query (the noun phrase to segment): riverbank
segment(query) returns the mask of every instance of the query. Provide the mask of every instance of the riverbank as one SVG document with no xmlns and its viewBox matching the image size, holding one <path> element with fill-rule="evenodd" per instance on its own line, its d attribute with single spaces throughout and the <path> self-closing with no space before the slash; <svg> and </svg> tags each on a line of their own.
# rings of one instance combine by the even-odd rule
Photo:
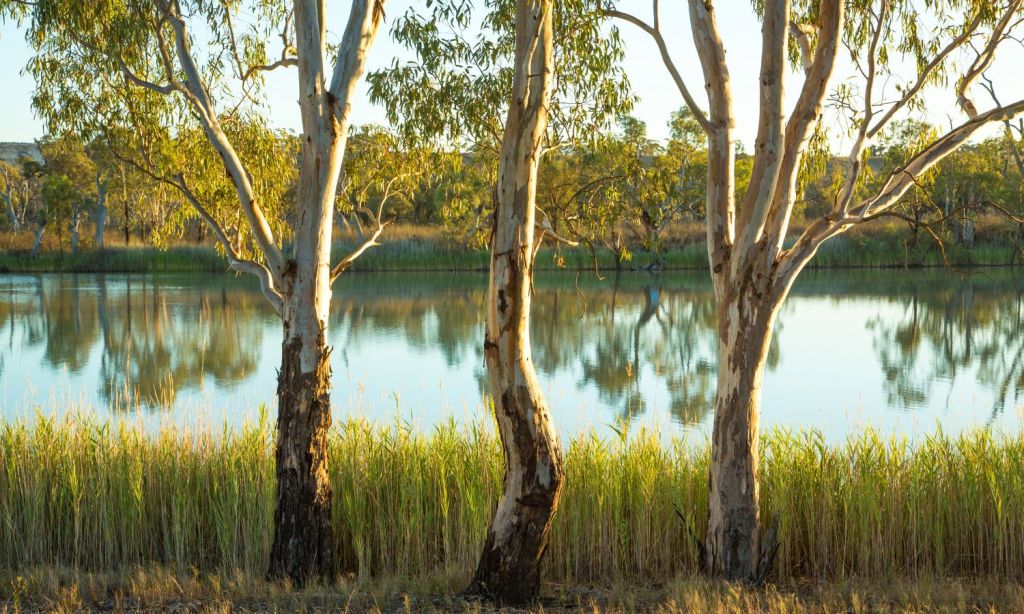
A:
<svg viewBox="0 0 1024 614">
<path fill-rule="evenodd" d="M 42 611 L 59 612 L 95 611 L 126 612 L 148 611 L 189 612 L 489 612 L 495 608 L 476 601 L 467 601 L 457 595 L 467 578 L 441 578 L 412 582 L 395 579 L 364 584 L 343 579 L 331 585 L 294 590 L 240 574 L 206 574 L 193 571 L 175 571 L 157 565 L 130 569 L 120 573 L 90 573 L 58 568 L 37 568 L 15 573 L 0 573 L 0 612 Z M 515 610 L 519 612 L 628 612 L 643 611 L 673 614 L 793 614 L 832 612 L 864 613 L 868 612 L 993 613 L 1024 611 L 1024 588 L 1015 583 L 942 578 L 892 579 L 884 581 L 798 582 L 752 588 L 705 580 L 694 576 L 678 576 L 656 585 L 603 585 L 547 586 L 536 606 Z"/>
<path fill-rule="evenodd" d="M 1006 235 L 989 233 L 969 249 L 956 245 L 947 245 L 944 252 L 929 238 L 920 236 L 912 241 L 900 227 L 886 226 L 852 231 L 826 242 L 812 261 L 810 268 L 855 268 L 1008 266 L 1024 263 L 1021 246 Z M 183 272 L 222 272 L 228 269 L 226 260 L 209 245 L 181 245 L 162 249 L 151 247 L 114 247 L 103 250 L 84 250 L 77 256 L 50 250 L 33 257 L 28 249 L 10 249 L 0 253 L 0 272 L 99 272 L 122 273 Z M 490 256 L 486 250 L 465 248 L 449 241 L 438 229 L 418 229 L 397 231 L 394 237 L 385 236 L 382 245 L 369 250 L 351 267 L 351 271 L 375 272 L 386 271 L 487 271 Z M 539 252 L 536 265 L 537 270 L 591 270 L 640 269 L 697 270 L 707 268 L 707 252 L 700 235 L 687 235 L 669 243 L 666 250 L 656 255 L 640 250 L 618 263 L 608 249 L 596 249 L 593 253 L 585 247 L 545 247 Z M 335 255 L 347 253 L 358 244 L 352 239 L 336 242 Z"/>
<path fill-rule="evenodd" d="M 29 422 L 4 423 L 0 438 L 0 569 L 62 568 L 110 573 L 158 562 L 171 569 L 260 577 L 268 562 L 274 499 L 272 427 L 267 419 L 242 428 L 184 431 L 168 428 L 149 435 L 134 426 L 38 417 Z M 876 583 L 899 577 L 971 578 L 986 581 L 1019 582 L 1024 564 L 1024 454 L 1024 433 L 1004 437 L 979 429 L 952 437 L 941 433 L 910 442 L 865 431 L 832 446 L 815 432 L 773 431 L 763 435 L 761 462 L 763 518 L 779 517 L 780 544 L 772 582 L 863 580 Z M 335 426 L 330 437 L 330 476 L 334 491 L 335 560 L 362 583 L 391 578 L 465 578 L 473 569 L 493 505 L 499 494 L 503 468 L 498 443 L 489 428 L 447 424 L 427 433 L 348 420 Z M 545 581 L 551 586 L 620 585 L 656 586 L 699 571 L 694 535 L 701 535 L 706 514 L 708 449 L 704 441 L 666 440 L 654 433 L 637 432 L 627 437 L 578 436 L 565 447 L 566 483 L 548 549 Z"/>
</svg>

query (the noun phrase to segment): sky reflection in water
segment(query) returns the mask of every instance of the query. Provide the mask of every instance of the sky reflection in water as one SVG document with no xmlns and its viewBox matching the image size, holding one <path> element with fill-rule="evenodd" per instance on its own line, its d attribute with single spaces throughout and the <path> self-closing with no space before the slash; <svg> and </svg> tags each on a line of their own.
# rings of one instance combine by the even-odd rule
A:
<svg viewBox="0 0 1024 614">
<path fill-rule="evenodd" d="M 966 276 L 950 272 L 852 271 L 806 272 L 781 312 L 769 355 L 764 386 L 763 426 L 819 428 L 832 440 L 865 425 L 909 434 L 987 424 L 1017 429 L 1024 401 L 1024 277 L 999 270 Z M 100 414 L 136 416 L 151 425 L 254 420 L 259 403 L 274 404 L 281 326 L 251 281 L 226 275 L 0 275 L 0 385 L 7 417 L 85 404 Z M 560 432 L 567 436 L 592 428 L 609 434 L 608 425 L 629 418 L 632 425 L 656 426 L 666 434 L 708 431 L 716 367 L 713 305 L 705 273 L 627 274 L 596 280 L 592 274 L 541 273 L 536 285 L 532 331 L 534 360 Z M 348 275 L 336 286 L 330 328 L 336 418 L 354 415 L 428 428 L 442 419 L 484 420 L 482 338 L 485 275 L 399 274 Z"/>
</svg>

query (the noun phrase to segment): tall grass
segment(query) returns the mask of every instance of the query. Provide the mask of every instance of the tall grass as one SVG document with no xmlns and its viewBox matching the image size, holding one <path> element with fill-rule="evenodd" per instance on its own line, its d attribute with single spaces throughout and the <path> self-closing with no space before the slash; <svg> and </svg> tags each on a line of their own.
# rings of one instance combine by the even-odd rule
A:
<svg viewBox="0 0 1024 614">
<path fill-rule="evenodd" d="M 969 249 L 954 245 L 947 246 L 944 254 L 933 242 L 922 240 L 908 245 L 904 232 L 882 229 L 841 236 L 825 243 L 810 264 L 810 268 L 863 268 L 969 266 L 998 266 L 1024 263 L 1022 248 L 1004 237 L 994 237 Z M 116 247 L 101 251 L 84 250 L 77 257 L 47 251 L 33 258 L 27 250 L 0 252 L 0 272 L 115 272 L 119 273 L 186 272 L 220 272 L 228 270 L 228 263 L 210 246 L 175 246 L 164 250 L 151 247 Z M 450 242 L 437 232 L 415 233 L 407 230 L 394 236 L 386 235 L 382 245 L 368 251 L 355 262 L 350 270 L 366 272 L 395 271 L 487 271 L 490 254 L 486 249 L 469 249 Z M 638 249 L 630 259 L 617 264 L 613 253 L 606 249 L 589 250 L 583 247 L 543 247 L 539 253 L 535 268 L 542 270 L 583 270 L 646 269 L 656 262 L 659 268 L 682 270 L 707 268 L 707 250 L 702 240 L 696 239 L 688 243 L 673 244 L 657 255 Z M 359 244 L 353 239 L 336 242 L 334 254 L 346 254 Z"/>
<path fill-rule="evenodd" d="M 0 569 L 52 566 L 104 571 L 154 563 L 179 569 L 234 570 L 257 576 L 264 570 L 271 537 L 273 491 L 272 431 L 265 420 L 236 430 L 144 432 L 128 426 L 39 417 L 31 421 L 7 423 L 0 430 Z M 780 515 L 781 544 L 775 568 L 778 579 L 813 577 L 818 579 L 954 576 L 1021 578 L 1024 573 L 1024 436 L 998 436 L 983 430 L 950 437 L 940 432 L 913 443 L 867 431 L 830 446 L 815 432 L 771 431 L 763 440 L 762 495 L 764 518 Z M 489 428 L 447 425 L 427 433 L 349 420 L 335 427 L 330 438 L 336 545 L 339 559 L 362 578 L 468 573 L 473 568 L 503 473 L 499 447 Z M 705 517 L 707 445 L 640 432 L 624 438 L 577 437 L 565 449 L 567 481 L 548 551 L 548 578 L 557 582 L 625 582 L 661 580 L 697 569 L 696 547 L 677 511 L 701 534 Z"/>
<path fill-rule="evenodd" d="M 112 248 L 101 251 L 84 250 L 76 256 L 54 252 L 44 252 L 34 257 L 27 251 L 10 251 L 0 253 L 0 272 L 106 272 L 129 273 L 184 272 L 220 272 L 228 270 L 227 261 L 212 248 L 201 246 L 179 246 L 166 249 L 151 247 L 126 247 Z"/>
</svg>

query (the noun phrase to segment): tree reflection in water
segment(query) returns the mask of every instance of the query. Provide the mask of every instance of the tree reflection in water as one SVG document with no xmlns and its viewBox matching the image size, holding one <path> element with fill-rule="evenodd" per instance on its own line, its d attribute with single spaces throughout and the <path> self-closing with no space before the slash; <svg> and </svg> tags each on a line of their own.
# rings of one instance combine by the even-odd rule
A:
<svg viewBox="0 0 1024 614">
<path fill-rule="evenodd" d="M 77 375 L 99 402 L 117 407 L 171 408 L 180 392 L 210 390 L 214 400 L 234 389 L 272 392 L 280 332 L 254 284 L 230 276 L 122 275 L 69 275 L 0 276 L 0 341 L 0 377 L 28 379 L 45 398 L 59 371 Z M 715 314 L 710 285 L 704 274 L 656 275 L 623 273 L 599 280 L 591 273 L 569 274 L 545 273 L 536 281 L 533 326 L 533 359 L 544 383 L 560 390 L 559 412 L 568 414 L 586 398 L 600 405 L 602 423 L 661 412 L 680 425 L 695 425 L 707 422 L 716 376 Z M 1019 400 L 1024 383 L 1024 303 L 1021 280 L 1009 273 L 963 276 L 940 272 L 907 274 L 849 272 L 809 275 L 794 288 L 793 301 L 784 308 L 768 356 L 769 373 L 779 368 L 788 331 L 808 326 L 795 315 L 802 300 L 826 297 L 836 310 L 870 314 L 849 322 L 869 339 L 878 366 L 842 364 L 843 357 L 787 355 L 786 369 L 797 371 L 809 361 L 832 360 L 869 386 L 884 389 L 890 408 L 936 407 L 958 381 L 993 397 L 993 416 Z M 426 378 L 459 372 L 467 403 L 477 403 L 486 390 L 481 349 L 485 278 L 481 274 L 355 276 L 342 282 L 331 316 L 335 377 L 370 377 L 378 387 L 402 388 L 410 369 Z M 384 372 L 362 364 L 368 348 L 377 348 L 396 368 Z M 880 380 L 867 378 L 865 366 L 881 372 Z"/>
<path fill-rule="evenodd" d="M 259 299 L 250 292 L 230 290 L 225 285 L 180 283 L 181 279 L 152 276 L 70 275 L 33 276 L 31 297 L 25 291 L 9 291 L 1 307 L 9 313 L 4 319 L 12 344 L 16 328 L 22 328 L 22 350 L 43 344 L 43 366 L 76 374 L 88 368 L 93 360 L 98 362 L 99 396 L 111 408 L 166 408 L 173 404 L 177 391 L 202 388 L 207 377 L 223 388 L 240 384 L 255 373 L 256 354 L 265 326 L 251 316 Z"/>
<path fill-rule="evenodd" d="M 971 378 L 994 393 L 990 421 L 1020 399 L 1024 386 L 1024 304 L 1020 285 L 980 273 L 958 278 L 956 282 L 937 286 L 925 280 L 907 285 L 906 292 L 892 299 L 904 306 L 902 318 L 895 320 L 874 317 L 868 324 L 874 335 L 874 343 L 883 372 L 890 404 L 906 408 L 918 408 L 934 395 L 949 395 L 959 378 Z"/>
</svg>

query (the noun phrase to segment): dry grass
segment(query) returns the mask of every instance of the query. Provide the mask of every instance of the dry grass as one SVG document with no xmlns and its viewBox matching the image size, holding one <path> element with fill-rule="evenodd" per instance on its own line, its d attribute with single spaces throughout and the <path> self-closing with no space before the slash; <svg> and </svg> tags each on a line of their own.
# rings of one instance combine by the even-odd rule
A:
<svg viewBox="0 0 1024 614">
<path fill-rule="evenodd" d="M 336 583 L 295 590 L 286 585 L 272 584 L 241 574 L 203 574 L 196 571 L 180 572 L 154 566 L 133 568 L 121 573 L 87 573 L 61 568 L 36 568 L 19 573 L 0 574 L 0 613 L 40 611 L 55 612 L 103 611 L 286 612 L 496 612 L 494 605 L 464 599 L 456 592 L 465 585 L 464 577 L 440 577 L 414 582 L 398 579 L 380 579 L 364 584 L 351 579 L 339 579 Z M 900 579 L 877 582 L 796 582 L 755 588 L 712 581 L 696 576 L 677 576 L 662 584 L 644 585 L 627 584 L 562 586 L 547 584 L 539 602 L 518 612 L 649 612 L 708 614 L 764 613 L 769 614 L 898 612 L 968 613 L 1024 612 L 1024 588 L 1014 584 L 972 580 L 927 578 L 911 581 Z"/>
</svg>

